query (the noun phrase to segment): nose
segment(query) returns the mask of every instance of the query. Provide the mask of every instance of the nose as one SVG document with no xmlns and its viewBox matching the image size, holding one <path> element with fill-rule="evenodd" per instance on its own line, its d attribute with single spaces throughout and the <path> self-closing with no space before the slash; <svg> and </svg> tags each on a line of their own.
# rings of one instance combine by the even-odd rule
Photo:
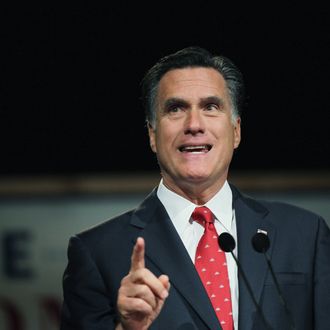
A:
<svg viewBox="0 0 330 330">
<path fill-rule="evenodd" d="M 194 135 L 202 133 L 205 131 L 204 120 L 201 112 L 196 109 L 191 109 L 191 110 L 187 112 L 186 116 L 184 133 L 186 134 L 190 134 Z"/>
</svg>

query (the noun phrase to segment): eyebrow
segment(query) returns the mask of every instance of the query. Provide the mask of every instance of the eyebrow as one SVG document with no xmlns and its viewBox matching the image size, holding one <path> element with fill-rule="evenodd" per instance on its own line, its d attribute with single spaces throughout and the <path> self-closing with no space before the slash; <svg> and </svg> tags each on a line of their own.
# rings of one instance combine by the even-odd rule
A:
<svg viewBox="0 0 330 330">
<path fill-rule="evenodd" d="M 223 99 L 216 96 L 210 96 L 208 97 L 203 98 L 199 101 L 199 105 L 202 106 L 206 104 L 211 103 L 217 104 L 222 107 L 226 104 L 225 103 Z M 164 106 L 167 108 L 177 105 L 189 106 L 189 102 L 181 98 L 177 98 L 175 97 L 167 100 L 165 102 Z"/>
<path fill-rule="evenodd" d="M 216 96 L 210 96 L 208 97 L 202 98 L 199 103 L 200 105 L 204 105 L 209 103 L 213 103 L 218 105 L 222 107 L 226 104 L 225 103 L 223 99 Z"/>
<path fill-rule="evenodd" d="M 167 100 L 166 99 L 164 106 L 166 107 L 164 108 L 169 108 L 175 105 L 179 105 L 188 106 L 189 104 L 190 103 L 185 100 L 180 98 L 171 98 Z"/>
</svg>

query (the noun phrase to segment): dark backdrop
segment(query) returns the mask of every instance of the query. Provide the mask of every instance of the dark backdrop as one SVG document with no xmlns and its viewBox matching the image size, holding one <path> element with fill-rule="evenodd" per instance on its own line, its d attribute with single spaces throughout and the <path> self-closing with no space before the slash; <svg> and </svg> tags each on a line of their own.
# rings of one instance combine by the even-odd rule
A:
<svg viewBox="0 0 330 330">
<path fill-rule="evenodd" d="M 300 4 L 273 5 L 269 3 L 255 8 L 233 2 L 226 7 L 220 2 L 216 5 L 208 3 L 172 5 L 167 3 L 134 4 L 127 2 L 102 4 L 94 3 L 62 6 L 41 5 L 7 6 L 1 10 L 1 42 L 3 59 L 1 63 L 1 152 L 0 175 L 52 173 L 61 174 L 157 170 L 157 163 L 148 146 L 143 110 L 139 100 L 139 84 L 144 73 L 159 57 L 188 45 L 199 45 L 228 56 L 242 69 L 247 86 L 248 104 L 242 119 L 242 143 L 234 158 L 232 168 L 240 170 L 323 170 L 329 168 L 329 126 L 330 29 L 329 10 L 313 3 L 312 8 Z"/>
</svg>

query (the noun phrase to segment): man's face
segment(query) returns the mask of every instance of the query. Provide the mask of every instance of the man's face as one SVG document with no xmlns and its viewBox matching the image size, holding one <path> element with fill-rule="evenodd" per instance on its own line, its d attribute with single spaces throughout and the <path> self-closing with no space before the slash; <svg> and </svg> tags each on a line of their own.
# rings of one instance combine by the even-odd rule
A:
<svg viewBox="0 0 330 330">
<path fill-rule="evenodd" d="M 184 187 L 192 187 L 197 184 L 209 188 L 220 189 L 227 177 L 229 167 L 234 149 L 238 147 L 240 140 L 240 118 L 236 119 L 234 124 L 232 118 L 231 103 L 225 81 L 217 71 L 211 68 L 186 68 L 172 70 L 166 73 L 160 81 L 157 99 L 156 127 L 149 126 L 150 146 L 157 155 L 158 161 L 165 184 L 174 191 L 180 190 Z"/>
</svg>

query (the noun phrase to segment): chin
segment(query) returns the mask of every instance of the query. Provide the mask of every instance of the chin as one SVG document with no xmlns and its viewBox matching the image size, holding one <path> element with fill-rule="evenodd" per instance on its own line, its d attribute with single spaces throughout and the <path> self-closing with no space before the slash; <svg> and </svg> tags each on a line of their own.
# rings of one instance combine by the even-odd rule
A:
<svg viewBox="0 0 330 330">
<path fill-rule="evenodd" d="M 184 174 L 183 177 L 186 180 L 192 182 L 197 182 L 195 183 L 203 182 L 209 179 L 210 177 L 210 173 L 202 172 L 198 171 L 200 172 L 189 172 Z"/>
</svg>

